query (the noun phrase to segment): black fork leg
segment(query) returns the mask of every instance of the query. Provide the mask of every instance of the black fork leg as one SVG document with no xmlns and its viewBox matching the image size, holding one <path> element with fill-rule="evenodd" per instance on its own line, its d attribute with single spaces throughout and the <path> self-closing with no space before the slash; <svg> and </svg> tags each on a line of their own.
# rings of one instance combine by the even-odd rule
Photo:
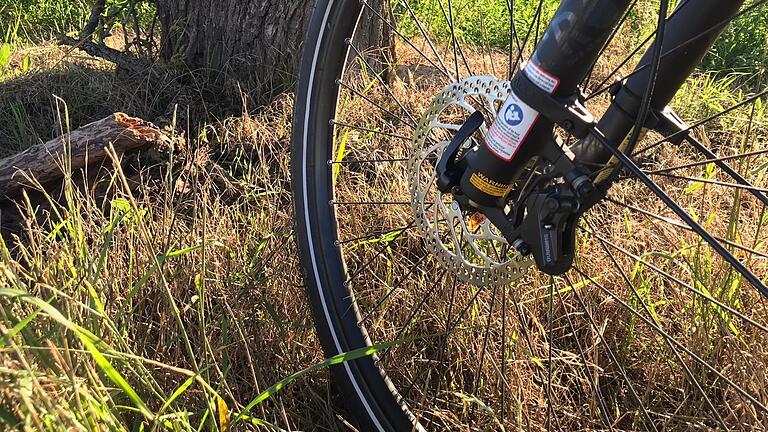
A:
<svg viewBox="0 0 768 432">
<path fill-rule="evenodd" d="M 665 35 L 661 52 L 667 54 L 660 59 L 653 58 L 654 46 L 646 54 L 636 70 L 618 91 L 610 107 L 590 137 L 583 140 L 574 153 L 583 161 L 586 156 L 591 163 L 604 164 L 614 158 L 644 184 L 727 262 L 764 296 L 768 298 L 768 287 L 684 210 L 640 169 L 628 155 L 633 151 L 634 142 L 627 144 L 626 137 L 635 125 L 637 118 L 642 115 L 640 105 L 649 97 L 651 109 L 659 111 L 668 103 L 702 58 L 713 42 L 742 5 L 743 1 L 722 2 L 717 0 L 691 0 L 682 4 L 667 24 L 670 33 Z M 652 69 L 658 69 L 653 93 L 648 96 L 642 90 L 653 77 L 651 73 Z M 660 61 L 650 67 L 652 59 Z M 638 134 L 633 133 L 633 142 Z"/>
<path fill-rule="evenodd" d="M 662 55 L 651 100 L 651 109 L 661 111 L 668 103 L 702 59 L 725 27 L 738 12 L 744 0 L 689 0 L 680 4 L 667 22 L 662 47 Z M 626 139 L 632 129 L 639 114 L 641 102 L 651 76 L 652 46 L 645 54 L 633 73 L 618 90 L 611 105 L 598 123 L 598 128 L 609 142 L 615 146 L 621 145 Z M 583 140 L 572 148 L 578 159 L 592 166 L 605 164 L 611 159 L 612 153 L 592 136 Z M 622 152 L 629 153 L 632 149 L 623 148 Z"/>
<path fill-rule="evenodd" d="M 555 97 L 568 97 L 577 92 L 578 85 L 584 80 L 601 49 L 626 10 L 631 0 L 563 0 L 524 71 L 517 71 L 512 82 L 532 79 L 538 87 Z M 486 137 L 485 143 L 466 156 L 468 167 L 462 174 L 461 189 L 473 202 L 488 206 L 504 206 L 497 202 L 503 197 L 505 189 L 513 184 L 516 177 L 532 158 L 541 154 L 552 140 L 554 123 L 528 105 L 511 102 L 518 97 L 513 95 L 495 121 L 496 128 L 492 127 Z"/>
<path fill-rule="evenodd" d="M 569 96 L 577 90 L 577 86 L 584 80 L 604 44 L 629 6 L 630 0 L 566 0 L 562 1 L 542 39 L 537 46 L 531 60 L 548 74 L 558 78 L 560 82 L 552 96 Z"/>
</svg>

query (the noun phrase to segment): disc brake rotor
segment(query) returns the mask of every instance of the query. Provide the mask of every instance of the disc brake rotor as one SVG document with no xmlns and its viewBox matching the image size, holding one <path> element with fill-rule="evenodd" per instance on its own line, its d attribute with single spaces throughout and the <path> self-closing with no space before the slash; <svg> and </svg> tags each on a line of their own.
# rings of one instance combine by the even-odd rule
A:
<svg viewBox="0 0 768 432">
<path fill-rule="evenodd" d="M 462 125 L 447 120 L 441 121 L 441 117 L 459 118 L 461 122 L 478 109 L 482 109 L 487 118 L 495 118 L 498 108 L 511 93 L 509 82 L 483 76 L 468 78 L 459 83 L 451 84 L 435 97 L 420 119 L 412 141 L 409 182 L 411 197 L 411 207 L 421 235 L 436 258 L 460 280 L 478 286 L 500 285 L 509 283 L 524 275 L 526 270 L 533 265 L 533 260 L 523 256 L 504 239 L 492 224 L 480 214 L 463 210 L 450 194 L 442 194 L 437 187 L 437 176 L 435 168 L 450 140 Z M 463 144 L 463 151 L 471 151 L 478 143 L 471 139 Z M 484 125 L 480 131 L 487 131 Z"/>
</svg>

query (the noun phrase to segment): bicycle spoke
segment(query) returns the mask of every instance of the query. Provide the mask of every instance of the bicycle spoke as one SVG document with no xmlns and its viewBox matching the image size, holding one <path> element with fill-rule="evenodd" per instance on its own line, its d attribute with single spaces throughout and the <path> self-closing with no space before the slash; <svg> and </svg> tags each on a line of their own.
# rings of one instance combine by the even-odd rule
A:
<svg viewBox="0 0 768 432">
<path fill-rule="evenodd" d="M 414 377 L 405 376 L 404 379 L 408 382 L 408 386 L 400 393 L 405 399 L 409 399 L 409 395 L 425 375 L 424 384 L 421 388 L 430 388 L 429 384 L 432 378 L 432 370 L 424 365 Z M 450 324 L 450 311 L 447 316 L 443 342 L 440 346 L 440 352 L 437 359 L 429 359 L 429 364 L 440 364 L 444 362 L 447 349 L 448 340 L 453 330 Z M 449 305 L 449 311 L 452 307 L 455 296 L 457 279 L 454 275 L 451 290 L 451 301 Z M 438 392 L 434 392 L 429 406 L 433 407 L 437 407 L 438 396 Z M 436 388 L 440 390 L 443 378 L 446 378 L 441 374 L 437 374 L 437 384 Z M 467 308 L 468 309 L 473 303 L 480 291 L 478 290 Z M 423 355 L 423 349 L 419 351 L 419 356 Z M 426 393 L 422 397 L 422 403 L 426 397 Z"/>
<path fill-rule="evenodd" d="M 451 10 L 451 16 L 449 17 L 446 13 L 445 9 L 441 0 L 438 0 L 438 4 L 440 8 L 451 33 L 451 43 L 453 55 L 455 76 L 458 77 L 462 76 L 459 67 L 457 44 L 454 25 L 453 26 L 452 11 L 451 2 L 452 1 L 448 0 L 449 9 Z"/>
<path fill-rule="evenodd" d="M 514 75 L 513 63 L 514 55 L 513 46 L 518 53 L 522 51 L 515 21 L 514 20 L 514 0 L 506 0 L 507 10 L 509 14 L 510 21 L 509 22 L 509 47 L 507 55 L 508 66 L 507 75 L 507 79 L 511 80 Z"/>
<path fill-rule="evenodd" d="M 548 431 L 551 431 L 552 405 L 552 396 L 551 392 L 552 384 L 552 345 L 553 341 L 552 316 L 552 308 L 554 293 L 554 277 L 550 277 L 549 292 L 547 303 L 547 320 L 548 326 L 547 347 L 548 349 L 547 354 L 548 358 L 547 363 L 547 383 L 546 388 L 547 410 L 547 415 L 546 426 Z"/>
<path fill-rule="evenodd" d="M 514 294 L 510 293 L 510 297 L 512 301 L 518 323 L 518 328 L 523 335 L 529 352 L 529 356 L 540 357 L 536 355 L 537 351 L 534 346 L 529 329 L 529 320 L 526 316 L 526 314 L 522 305 Z M 544 388 L 545 393 L 548 381 L 547 372 L 542 368 L 536 367 L 535 371 L 539 376 L 538 378 Z"/>
<path fill-rule="evenodd" d="M 471 307 L 476 304 L 477 299 L 480 293 L 481 293 L 485 290 L 479 287 L 466 306 L 461 311 L 456 319 L 452 324 L 450 321 L 450 313 L 448 314 L 445 328 L 443 344 L 441 344 L 439 357 L 443 359 L 448 348 L 447 344 L 450 338 L 456 335 L 456 329 L 464 320 L 464 318 Z M 408 377 L 409 385 L 403 395 L 407 396 L 413 389 L 420 380 L 420 378 L 429 370 L 425 365 L 413 379 L 409 378 Z M 455 295 L 457 279 L 454 276 L 451 296 L 452 300 L 449 309 L 452 309 L 454 295 Z M 438 376 L 438 387 L 443 378 L 442 376 Z M 481 366 L 478 370 L 478 378 L 482 368 Z"/>
<path fill-rule="evenodd" d="M 496 301 L 498 287 L 492 288 L 491 301 L 488 312 L 480 355 L 479 363 L 472 390 L 470 394 L 474 396 L 479 397 L 478 393 L 480 380 L 483 373 L 483 367 L 484 365 L 490 332 L 494 309 Z"/>
<path fill-rule="evenodd" d="M 655 29 L 627 55 L 624 58 L 620 63 L 605 76 L 596 87 L 601 89 L 616 76 L 622 68 L 628 64 L 642 49 L 646 48 L 647 44 L 652 41 L 657 34 Z M 607 48 L 615 35 L 619 31 L 621 26 L 632 12 L 638 0 L 634 0 L 617 25 L 608 41 L 603 47 L 600 52 L 599 59 Z M 672 18 L 689 0 L 683 0 L 675 9 L 667 20 Z M 586 96 L 586 100 L 590 100 L 603 92 L 595 92 Z M 595 67 L 594 63 L 590 69 L 590 73 L 584 87 L 587 88 L 588 82 L 592 74 L 591 70 Z M 625 79 L 632 75 L 628 75 Z"/>
<path fill-rule="evenodd" d="M 585 379 L 589 384 L 592 391 L 596 396 L 598 400 L 600 417 L 603 425 L 611 431 L 614 431 L 613 426 L 609 411 L 606 404 L 605 398 L 599 386 L 599 383 L 592 379 L 589 372 L 590 364 L 577 334 L 576 328 L 571 318 L 571 313 L 566 311 L 565 314 L 566 319 L 574 340 L 577 346 L 583 367 L 585 371 Z M 564 311 L 566 310 L 566 305 L 562 294 L 557 296 Z M 599 369 L 599 365 L 594 365 L 594 369 Z"/>
<path fill-rule="evenodd" d="M 627 148 L 634 149 L 640 138 L 644 127 L 650 114 L 651 101 L 655 88 L 658 70 L 661 64 L 661 59 L 668 6 L 668 0 L 660 0 L 660 9 L 654 44 L 652 48 L 652 58 L 649 64 L 650 70 L 649 78 L 640 106 L 640 110 L 629 138 Z"/>
<path fill-rule="evenodd" d="M 730 107 L 718 113 L 714 114 L 687 127 L 663 138 L 647 146 L 633 152 L 631 156 L 635 157 L 639 156 L 674 138 L 683 136 L 698 127 L 710 122 L 734 111 L 742 107 L 754 102 L 768 94 L 768 89 L 765 89 Z"/>
<path fill-rule="evenodd" d="M 427 288 L 419 303 L 411 312 L 403 325 L 401 325 L 401 328 L 392 340 L 400 340 L 406 336 L 406 332 L 410 329 L 410 325 L 413 324 L 417 315 L 432 297 L 436 290 L 435 288 L 440 284 L 441 280 L 448 271 L 444 270 L 437 275 L 434 283 Z M 382 357 L 387 353 L 392 351 L 389 348 Z"/>
<path fill-rule="evenodd" d="M 534 24 L 533 21 L 527 30 L 520 49 L 518 50 L 518 54 L 515 59 L 514 64 L 510 69 L 514 74 L 517 71 L 521 61 L 522 61 L 525 49 L 527 46 L 530 38 L 534 29 Z M 538 20 L 541 13 L 542 4 L 540 0 L 534 20 Z M 514 20 L 514 16 L 512 19 Z"/>
<path fill-rule="evenodd" d="M 618 358 L 606 340 L 601 330 L 593 316 L 590 312 L 578 289 L 576 289 L 567 274 L 563 276 L 577 300 L 588 321 L 599 340 L 605 349 L 614 366 L 618 369 L 620 374 L 627 385 L 630 392 L 633 398 L 638 405 L 641 413 L 648 423 L 653 431 L 658 431 L 652 419 L 648 410 L 643 403 L 629 377 L 625 369 L 618 360 Z"/>
<path fill-rule="evenodd" d="M 664 173 L 658 173 L 649 175 L 689 181 L 694 182 L 710 184 L 755 192 L 764 193 L 768 192 L 767 188 L 753 186 L 735 183 L 724 182 L 714 179 L 687 176 Z"/>
<path fill-rule="evenodd" d="M 762 412 L 767 413 L 768 409 L 765 405 L 721 373 L 704 360 L 699 357 L 688 348 L 667 333 L 649 318 L 632 307 L 598 282 L 587 275 L 577 267 L 573 267 L 578 273 L 587 279 L 627 310 L 646 324 L 666 340 L 667 340 L 677 348 L 685 353 L 692 359 L 712 373 L 749 401 Z M 723 424 L 726 429 L 728 428 Z"/>
<path fill-rule="evenodd" d="M 738 172 L 731 167 L 724 161 L 718 159 L 716 154 L 702 143 L 689 134 L 685 141 L 705 157 L 713 159 L 715 164 L 729 176 L 736 181 L 739 185 L 747 187 L 753 187 L 747 179 L 746 179 Z M 751 135 L 755 111 L 755 104 L 753 103 L 745 136 L 747 141 Z M 750 190 L 751 194 L 768 206 L 768 196 L 756 190 Z"/>
<path fill-rule="evenodd" d="M 430 254 L 426 254 L 420 258 L 417 262 L 410 266 L 408 270 L 392 288 L 378 301 L 376 305 L 371 308 L 358 322 L 359 325 L 363 325 L 372 317 L 374 313 L 378 312 L 382 305 L 409 280 L 409 278 L 428 257 L 430 257 Z"/>
<path fill-rule="evenodd" d="M 378 252 L 361 266 L 353 273 L 347 277 L 347 284 L 354 279 L 372 263 L 385 252 L 386 252 L 387 248 L 386 246 L 380 248 Z M 389 243 L 393 242 L 399 238 L 411 227 L 415 225 L 415 220 L 408 225 L 407 224 L 406 229 L 402 230 L 391 239 L 390 239 Z"/>
<path fill-rule="evenodd" d="M 438 356 L 440 363 L 444 363 L 447 354 L 449 338 L 451 334 L 450 319 L 454 304 L 458 280 L 455 274 L 452 278 L 450 300 L 448 307 L 448 312 L 445 321 L 445 337 L 440 347 L 440 352 Z M 441 390 L 443 379 L 445 378 L 443 374 L 438 374 L 438 378 L 436 388 Z M 433 394 L 432 406 L 436 406 L 436 402 L 438 397 L 439 392 L 437 391 Z M 412 389 L 412 385 L 418 380 L 412 380 L 408 392 Z"/>
<path fill-rule="evenodd" d="M 386 159 L 346 159 L 339 161 L 330 161 L 330 164 L 335 165 L 343 165 L 360 164 L 369 163 L 374 164 L 391 163 L 406 162 L 410 159 L 406 158 L 390 158 Z"/>
<path fill-rule="evenodd" d="M 483 55 L 483 61 L 485 64 L 485 57 L 487 56 L 489 60 L 490 64 L 490 71 L 492 76 L 497 76 L 496 66 L 494 59 L 493 52 L 488 42 L 487 37 L 486 28 L 484 24 L 485 22 L 484 13 L 483 15 L 482 11 L 478 14 L 478 18 L 480 22 L 481 28 L 482 43 L 481 44 L 481 51 Z"/>
<path fill-rule="evenodd" d="M 456 333 L 456 329 L 463 321 L 466 314 L 475 303 L 478 297 L 484 290 L 482 287 L 476 289 L 474 294 L 453 323 L 446 327 L 445 335 L 447 344 L 447 338 L 455 334 Z M 425 372 L 425 368 L 422 368 L 422 370 L 410 383 L 408 390 L 411 390 L 420 376 Z M 403 336 L 404 327 L 395 339 L 396 340 Z M 411 323 L 413 318 L 409 316 L 408 322 Z M 447 272 L 443 271 L 440 277 L 442 277 Z M 448 321 L 450 324 L 450 317 L 448 317 Z M 430 289 L 429 291 L 434 291 L 434 289 Z M 404 394 L 408 394 L 407 390 Z"/>
<path fill-rule="evenodd" d="M 401 139 L 405 141 L 410 142 L 412 138 L 405 136 L 373 129 L 361 126 L 352 125 L 347 123 L 340 122 L 336 120 L 332 120 L 332 124 L 339 126 L 362 131 L 371 133 L 373 134 L 387 136 L 393 138 Z M 340 163 L 342 161 L 337 161 Z"/>
<path fill-rule="evenodd" d="M 407 125 L 413 128 L 417 127 L 416 122 L 412 118 L 407 120 L 393 113 L 368 97 L 344 82 L 339 79 L 338 83 L 341 87 L 346 89 L 367 102 L 381 111 L 386 114 L 394 118 L 399 122 L 403 124 Z"/>
<path fill-rule="evenodd" d="M 694 179 L 689 177 L 685 178 L 669 174 L 669 170 L 657 170 L 645 173 L 651 175 L 661 175 L 676 178 L 680 178 L 707 183 L 711 183 L 749 190 L 751 194 L 768 206 L 768 196 L 766 196 L 764 189 L 754 187 L 748 180 L 726 163 L 726 158 L 718 158 L 716 154 L 702 143 L 689 134 L 683 140 L 690 145 L 697 151 L 707 158 L 708 161 L 716 165 L 727 175 L 736 181 L 737 184 L 722 182 L 710 179 Z M 746 137 L 750 137 L 754 116 L 755 105 L 753 101 L 749 122 L 747 128 Z M 657 142 L 643 150 L 644 151 L 660 144 Z M 701 163 L 695 163 L 686 165 L 690 166 L 695 166 Z M 732 157 L 727 160 L 737 159 Z"/>
<path fill-rule="evenodd" d="M 675 283 L 681 287 L 691 292 L 702 299 L 709 302 L 718 307 L 739 318 L 745 322 L 753 326 L 758 330 L 768 333 L 768 327 L 755 321 L 739 311 L 706 293 L 684 282 L 680 279 L 665 271 L 648 261 L 630 252 L 593 231 L 584 229 L 584 231 L 598 239 L 604 244 L 637 262 L 642 264 L 664 278 Z"/>
<path fill-rule="evenodd" d="M 759 150 L 736 155 L 720 157 L 689 134 L 695 128 L 701 126 L 750 103 L 754 104 L 759 98 L 768 93 L 768 88 L 766 90 L 737 104 L 681 130 L 657 141 L 639 150 L 635 150 L 632 154 L 632 158 L 636 158 L 674 138 L 681 138 L 709 159 L 684 164 L 673 167 L 653 170 L 642 170 L 647 175 L 667 174 L 671 171 L 713 163 L 719 167 L 729 176 L 737 181 L 739 185 L 749 189 L 755 197 L 768 204 L 768 198 L 761 190 L 755 190 L 745 178 L 728 165 L 725 161 L 738 160 L 747 157 L 760 155 L 768 152 L 768 150 Z M 603 164 L 587 163 L 589 167 L 595 168 L 591 175 L 595 179 L 605 172 L 615 169 L 616 165 L 610 162 Z"/>
<path fill-rule="evenodd" d="M 500 346 L 501 370 L 501 379 L 502 383 L 501 388 L 501 394 L 500 415 L 501 423 L 505 425 L 506 405 L 506 395 L 508 386 L 506 382 L 507 370 L 507 327 L 506 322 L 507 318 L 506 314 L 507 308 L 507 290 L 503 288 L 502 293 L 501 318 L 502 325 Z"/>
<path fill-rule="evenodd" d="M 362 205 L 374 205 L 395 206 L 403 206 L 412 204 L 406 201 L 340 201 L 332 200 L 330 204 L 334 206 Z"/>
<path fill-rule="evenodd" d="M 357 237 L 343 240 L 340 239 L 335 242 L 337 246 L 341 245 L 345 245 L 351 243 L 355 243 L 359 242 L 383 237 L 391 234 L 408 230 L 414 228 L 414 223 L 412 220 L 408 225 L 392 229 L 374 232 Z"/>
<path fill-rule="evenodd" d="M 454 80 L 445 67 L 441 68 L 436 65 L 425 53 L 419 49 L 406 37 L 390 22 L 381 15 L 380 12 L 370 6 L 366 0 L 360 0 L 362 5 L 368 9 L 372 13 L 384 24 L 403 41 L 413 49 L 432 66 L 437 70 L 444 74 L 448 79 L 450 83 Z M 440 60 L 440 61 L 442 65 L 442 60 Z"/>
<path fill-rule="evenodd" d="M 406 7 L 411 17 L 417 26 L 421 34 L 425 39 L 429 46 L 431 50 L 438 60 L 441 66 L 440 71 L 447 76 L 449 82 L 453 82 L 457 80 L 447 72 L 447 68 L 442 57 L 438 52 L 435 47 L 430 37 L 429 37 L 422 24 L 411 7 L 409 2 L 406 0 L 401 0 L 401 3 L 405 4 Z"/>
<path fill-rule="evenodd" d="M 604 44 L 599 53 L 597 58 L 593 61 L 589 69 L 589 71 L 583 85 L 583 88 L 589 88 L 589 84 L 593 76 L 594 70 L 598 62 L 603 56 L 617 34 L 621 29 L 625 22 L 635 9 L 638 0 L 633 0 Z M 631 55 L 627 56 L 624 61 L 621 62 L 621 68 L 627 62 L 650 40 L 650 35 L 649 38 L 633 51 Z M 616 71 L 607 74 L 609 75 L 596 87 L 601 87 L 615 75 Z"/>
<path fill-rule="evenodd" d="M 768 0 L 758 0 L 751 5 L 729 18 L 723 20 L 695 36 L 681 43 L 662 54 L 661 59 L 674 55 L 696 41 L 712 33 L 719 32 L 724 26 L 745 15 L 754 11 Z M 589 94 L 586 99 L 590 100 L 609 91 L 611 87 L 610 83 L 598 89 Z M 622 78 L 627 79 L 646 70 L 650 66 L 644 65 L 638 68 Z"/>
<path fill-rule="evenodd" d="M 687 231 L 693 232 L 692 228 L 680 222 L 640 208 L 621 202 L 610 197 L 606 197 L 605 200 L 637 213 L 642 214 L 647 217 Z M 768 253 L 762 252 L 755 249 L 740 244 L 722 237 L 716 236 L 712 236 L 717 240 L 728 245 L 759 257 L 768 259 Z"/>
<path fill-rule="evenodd" d="M 729 430 L 724 420 L 719 413 L 700 383 L 696 378 L 688 365 L 683 359 L 680 353 L 676 348 L 674 343 L 669 335 L 662 333 L 663 338 L 667 346 L 673 353 L 677 360 L 683 368 L 686 374 L 704 399 L 705 403 L 716 416 L 719 423 L 725 430 Z M 620 274 L 627 287 L 636 299 L 641 305 L 646 315 L 654 317 L 654 328 L 660 330 L 659 324 L 650 309 L 625 271 L 619 264 L 617 260 L 605 244 L 601 240 L 601 245 L 604 251 Z M 587 222 L 590 229 L 594 231 L 594 228 Z M 626 305 L 623 301 L 621 305 Z M 614 298 L 617 297 L 611 293 Z"/>
<path fill-rule="evenodd" d="M 705 165 L 721 161 L 723 162 L 743 159 L 745 158 L 768 154 L 768 149 L 763 149 L 734 155 L 726 156 L 688 163 L 671 167 L 667 167 L 654 170 L 645 170 L 644 172 L 650 175 L 655 174 L 666 173 L 673 171 Z"/>
<path fill-rule="evenodd" d="M 386 92 L 395 102 L 408 117 L 413 125 L 417 124 L 418 122 L 413 116 L 410 111 L 406 109 L 404 105 L 392 92 L 388 85 L 384 81 L 379 74 L 374 74 L 375 79 L 376 79 Z M 370 70 L 375 70 L 369 63 L 362 54 L 359 49 L 352 44 L 350 39 L 346 42 L 350 48 L 354 51 L 357 56 L 366 66 Z"/>
<path fill-rule="evenodd" d="M 768 297 L 768 288 L 750 271 L 741 263 L 728 251 L 710 234 L 676 203 L 655 183 L 646 175 L 642 171 L 635 163 L 622 152 L 612 147 L 607 141 L 604 136 L 593 129 L 592 133 L 604 147 L 608 149 L 614 156 L 657 196 L 674 212 L 699 235 L 721 256 L 741 274 L 751 284 L 766 297 Z"/>
</svg>

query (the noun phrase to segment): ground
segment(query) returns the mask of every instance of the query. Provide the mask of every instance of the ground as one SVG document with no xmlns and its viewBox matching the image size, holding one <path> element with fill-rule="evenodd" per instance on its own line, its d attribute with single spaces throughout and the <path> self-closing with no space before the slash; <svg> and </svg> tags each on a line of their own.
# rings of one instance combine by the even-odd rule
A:
<svg viewBox="0 0 768 432">
<path fill-rule="evenodd" d="M 223 429 L 227 417 L 244 429 L 345 430 L 349 424 L 324 367 L 296 380 L 237 419 L 237 414 L 270 385 L 323 360 L 305 298 L 294 242 L 289 163 L 292 94 L 281 95 L 265 107 L 242 106 L 240 115 L 218 115 L 171 81 L 133 76 L 70 48 L 46 43 L 19 46 L 13 53 L 13 71 L 0 77 L 0 157 L 118 111 L 154 121 L 184 143 L 156 154 L 138 153 L 110 163 L 99 189 L 65 181 L 61 195 L 38 193 L 15 200 L 20 217 L 5 225 L 0 262 L 0 421 L 43 430 L 47 424 L 136 429 L 143 422 L 151 427 L 186 430 L 206 426 Z M 553 398 L 565 428 L 598 429 L 596 393 L 606 394 L 620 429 L 631 430 L 643 424 L 621 375 L 627 372 L 664 427 L 679 430 L 711 426 L 697 403 L 686 403 L 695 391 L 655 326 L 680 343 L 695 375 L 709 384 L 708 392 L 731 421 L 759 428 L 766 418 L 703 365 L 692 360 L 694 354 L 762 401 L 767 397 L 761 371 L 766 361 L 765 302 L 690 233 L 629 209 L 627 205 L 668 218 L 673 217 L 650 193 L 638 193 L 637 183 L 624 182 L 612 191 L 610 202 L 591 213 L 580 239 L 579 269 L 589 276 L 559 281 L 552 297 L 548 278 L 533 273 L 502 296 L 496 290 L 480 292 L 467 322 L 449 344 L 430 339 L 397 347 L 383 362 L 391 368 L 434 355 L 443 345 L 455 360 L 433 369 L 453 384 L 430 413 L 449 429 L 473 406 L 483 406 L 477 424 L 493 430 L 502 411 L 497 404 L 506 388 L 515 389 L 506 422 L 512 430 L 540 429 L 547 417 L 542 374 L 550 346 L 555 364 Z M 716 235 L 764 251 L 764 208 L 713 181 L 729 180 L 708 166 L 693 166 L 657 180 Z M 392 263 L 415 262 L 424 251 L 415 230 L 395 241 L 386 233 L 346 247 L 352 266 L 380 254 L 371 271 L 371 286 L 357 286 L 361 305 L 371 305 L 403 272 Z M 766 134 L 764 108 L 761 100 L 695 132 L 722 155 L 759 150 Z M 701 72 L 688 82 L 674 104 L 685 119 L 704 118 L 746 98 L 735 76 Z M 373 170 L 364 165 L 339 169 L 339 197 L 359 197 L 368 185 L 378 185 L 367 200 L 408 201 L 405 163 L 393 170 Z M 436 72 L 404 46 L 398 46 L 402 66 L 392 87 L 412 111 L 419 113 L 442 87 Z M 369 317 L 372 338 L 382 342 L 397 336 L 398 325 L 421 299 L 417 294 L 439 273 L 425 272 L 411 289 L 400 289 L 382 313 Z M 411 216 L 407 207 L 387 210 L 360 205 L 340 210 L 341 233 L 353 239 L 373 227 L 401 227 Z M 339 128 L 348 148 L 336 157 L 362 160 L 387 154 L 406 158 L 411 150 L 408 140 L 377 141 L 371 133 Z M 366 102 L 348 92 L 340 116 L 346 122 L 407 131 Z M 450 285 L 437 285 L 427 314 L 409 331 L 431 335 L 444 328 Z M 479 372 L 474 369 L 483 329 L 490 328 L 496 341 L 506 327 L 521 329 L 488 350 L 491 357 L 508 359 L 507 377 L 501 380 L 489 361 Z M 647 169 L 678 166 L 691 160 L 691 153 L 665 144 L 643 162 Z M 468 52 L 473 69 L 491 74 L 507 60 L 504 53 Z M 347 84 L 371 91 L 370 98 L 394 112 L 398 109 L 370 77 L 356 76 Z M 764 157 L 759 155 L 738 166 L 759 187 L 766 187 Z M 511 313 L 485 326 L 485 315 L 503 302 Z M 736 251 L 764 278 L 766 260 Z M 478 292 L 465 286 L 456 297 L 466 303 Z M 622 371 L 608 357 L 607 345 L 621 357 Z M 392 375 L 396 381 L 412 378 L 405 367 Z M 478 394 L 466 394 L 481 377 L 485 383 Z M 612 65 L 600 63 L 596 75 L 606 76 Z M 195 124 L 200 112 L 210 113 L 202 127 Z M 613 260 L 620 261 L 627 272 L 614 271 Z M 596 114 L 606 107 L 604 101 L 591 105 Z M 554 317 L 548 339 L 550 308 Z"/>
</svg>

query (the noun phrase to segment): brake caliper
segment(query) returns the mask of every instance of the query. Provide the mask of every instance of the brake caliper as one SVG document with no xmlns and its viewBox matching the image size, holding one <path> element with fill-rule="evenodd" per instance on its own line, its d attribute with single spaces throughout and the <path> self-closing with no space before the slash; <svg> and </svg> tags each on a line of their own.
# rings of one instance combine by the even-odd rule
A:
<svg viewBox="0 0 768 432">
<path fill-rule="evenodd" d="M 446 148 L 437 165 L 438 187 L 442 194 L 451 194 L 464 212 L 480 213 L 490 220 L 508 242 L 524 255 L 532 254 L 539 270 L 554 275 L 565 273 L 572 265 L 575 251 L 575 233 L 579 217 L 604 196 L 582 169 L 576 166 L 567 152 L 556 140 L 551 132 L 538 135 L 535 149 L 527 149 L 524 158 L 506 161 L 493 160 L 487 166 L 482 163 L 490 158 L 467 146 L 472 137 L 484 123 L 483 116 L 478 110 L 468 117 Z M 556 99 L 524 77 L 513 86 L 518 95 L 511 104 L 507 102 L 505 106 L 516 107 L 520 103 L 536 106 L 547 119 L 557 123 L 577 137 L 583 137 L 594 124 L 591 116 L 576 99 Z M 503 106 L 497 122 L 507 121 Z M 528 179 L 524 184 L 519 181 L 525 171 Z M 521 113 L 514 112 L 516 122 L 520 120 Z M 480 177 L 481 183 L 472 180 Z M 507 178 L 506 182 L 494 179 Z M 511 171 L 499 174 L 504 169 Z"/>
</svg>

